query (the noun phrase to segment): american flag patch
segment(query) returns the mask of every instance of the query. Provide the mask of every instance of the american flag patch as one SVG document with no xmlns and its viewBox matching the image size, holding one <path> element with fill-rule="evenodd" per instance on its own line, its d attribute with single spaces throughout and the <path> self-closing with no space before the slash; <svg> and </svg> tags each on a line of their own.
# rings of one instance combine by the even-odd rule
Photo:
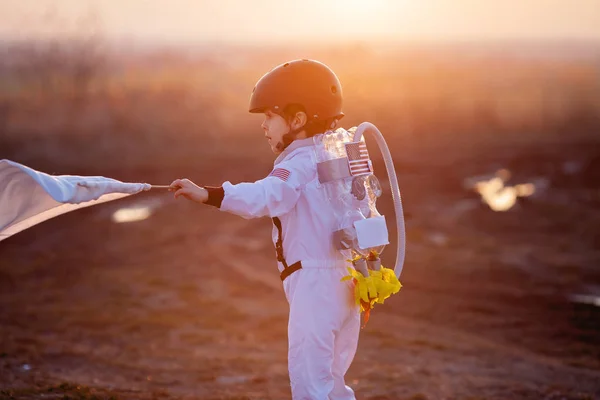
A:
<svg viewBox="0 0 600 400">
<path fill-rule="evenodd" d="M 276 168 L 268 175 L 270 176 L 277 177 L 283 181 L 287 181 L 290 175 L 290 171 L 289 171 L 286 169 L 280 168 Z"/>
<path fill-rule="evenodd" d="M 372 169 L 367 148 L 366 143 L 362 142 L 354 142 L 345 144 L 346 153 L 349 161 L 349 165 L 351 176 L 355 176 L 364 175 L 372 173 Z"/>
</svg>

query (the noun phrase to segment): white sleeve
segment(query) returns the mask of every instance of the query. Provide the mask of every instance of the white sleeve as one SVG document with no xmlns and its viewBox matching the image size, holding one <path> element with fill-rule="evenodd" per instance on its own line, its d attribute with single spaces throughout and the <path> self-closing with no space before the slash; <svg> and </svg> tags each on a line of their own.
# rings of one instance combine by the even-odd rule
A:
<svg viewBox="0 0 600 400">
<path fill-rule="evenodd" d="M 250 183 L 232 184 L 226 181 L 223 185 L 224 195 L 220 209 L 248 219 L 266 216 L 275 217 L 289 212 L 296 204 L 304 187 L 311 178 L 311 165 L 309 157 L 296 157 L 278 164 L 266 178 Z"/>
</svg>

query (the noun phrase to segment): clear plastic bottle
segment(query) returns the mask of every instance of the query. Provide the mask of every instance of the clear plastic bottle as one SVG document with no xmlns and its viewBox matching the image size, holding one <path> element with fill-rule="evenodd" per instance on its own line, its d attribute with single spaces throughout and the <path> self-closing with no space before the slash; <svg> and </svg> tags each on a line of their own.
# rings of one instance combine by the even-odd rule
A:
<svg viewBox="0 0 600 400">
<path fill-rule="evenodd" d="M 380 216 L 375 204 L 377 199 L 381 194 L 381 187 L 376 177 L 372 174 L 355 177 L 349 177 L 324 183 L 327 196 L 332 205 L 332 209 L 335 214 L 335 231 L 343 231 L 345 239 L 349 242 L 354 253 L 366 257 L 372 252 L 381 253 L 386 246 L 378 246 L 373 248 L 359 249 L 354 223 L 359 220 Z M 353 141 L 355 127 L 348 130 L 341 128 L 314 137 L 316 157 L 318 163 L 340 158 L 347 157 L 345 144 Z M 360 194 L 361 190 L 365 192 Z"/>
</svg>

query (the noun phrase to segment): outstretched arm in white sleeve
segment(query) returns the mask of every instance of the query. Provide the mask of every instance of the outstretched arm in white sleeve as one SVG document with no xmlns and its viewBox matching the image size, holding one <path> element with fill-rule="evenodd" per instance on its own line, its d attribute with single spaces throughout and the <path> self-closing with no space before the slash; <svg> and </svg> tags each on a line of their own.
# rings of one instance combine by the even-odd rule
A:
<svg viewBox="0 0 600 400">
<path fill-rule="evenodd" d="M 171 190 L 175 191 L 175 198 L 182 196 L 197 202 L 209 204 L 231 213 L 247 218 L 255 218 L 264 216 L 275 217 L 289 212 L 295 205 L 305 184 L 311 179 L 310 172 L 303 160 L 292 159 L 278 164 L 267 177 L 252 183 L 245 183 L 233 184 L 226 182 L 220 187 L 200 187 L 186 179 L 175 180 L 171 185 Z"/>
</svg>

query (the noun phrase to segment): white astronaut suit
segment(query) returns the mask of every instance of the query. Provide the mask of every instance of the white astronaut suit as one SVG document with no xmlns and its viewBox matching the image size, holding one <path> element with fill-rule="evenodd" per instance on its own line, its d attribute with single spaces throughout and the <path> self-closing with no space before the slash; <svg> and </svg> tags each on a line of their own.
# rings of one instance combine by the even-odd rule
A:
<svg viewBox="0 0 600 400">
<path fill-rule="evenodd" d="M 318 181 L 317 166 L 312 138 L 293 141 L 276 159 L 273 171 L 265 178 L 252 183 L 233 184 L 226 182 L 219 188 L 206 187 L 210 194 L 207 203 L 218 207 L 222 210 L 247 218 L 268 216 L 274 218 L 273 241 L 276 247 L 280 236 L 277 224 L 281 226 L 282 249 L 279 256 L 278 266 L 282 276 L 284 291 L 290 307 L 288 330 L 288 366 L 293 400 L 355 399 L 353 390 L 345 384 L 344 377 L 356 352 L 360 328 L 360 312 L 354 301 L 352 283 L 339 281 L 347 274 L 348 259 L 333 246 L 332 233 L 335 229 L 334 214 L 324 188 Z"/>
</svg>

